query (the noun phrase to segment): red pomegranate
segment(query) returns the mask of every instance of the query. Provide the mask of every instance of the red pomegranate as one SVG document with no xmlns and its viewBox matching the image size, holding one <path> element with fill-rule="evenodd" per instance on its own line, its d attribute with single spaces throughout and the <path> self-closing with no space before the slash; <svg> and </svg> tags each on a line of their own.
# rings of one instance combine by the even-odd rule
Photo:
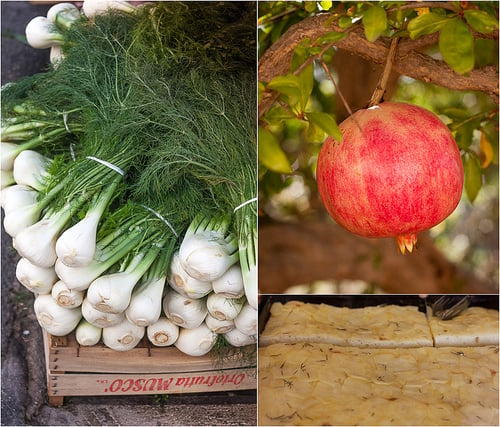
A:
<svg viewBox="0 0 500 427">
<path fill-rule="evenodd" d="M 441 222 L 453 212 L 459 202 L 463 187 L 463 168 L 459 151 L 450 130 L 436 115 L 420 107 L 403 103 L 386 102 L 366 109 L 359 110 L 339 125 L 344 139 L 340 142 L 328 137 L 320 150 L 317 167 L 317 183 L 320 196 L 328 212 L 337 223 L 351 232 L 366 237 L 396 237 L 400 252 L 412 251 L 417 239 L 417 233 L 427 229 Z"/>
</svg>

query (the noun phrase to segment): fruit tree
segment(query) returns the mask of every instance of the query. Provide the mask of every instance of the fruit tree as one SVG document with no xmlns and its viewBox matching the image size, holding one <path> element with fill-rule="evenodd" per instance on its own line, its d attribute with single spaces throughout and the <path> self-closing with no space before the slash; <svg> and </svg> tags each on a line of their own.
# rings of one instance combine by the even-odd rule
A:
<svg viewBox="0 0 500 427">
<path fill-rule="evenodd" d="M 391 292 L 496 292 L 498 288 L 498 2 L 354 2 L 259 2 L 259 11 L 259 259 L 259 284 L 262 292 L 280 292 L 292 285 L 326 279 L 360 279 Z M 386 105 L 398 105 L 409 111 L 399 122 L 387 113 Z M 408 256 L 398 254 L 393 240 L 386 237 L 397 237 L 401 252 L 412 251 Z M 412 252 L 418 231 L 418 249 Z"/>
</svg>

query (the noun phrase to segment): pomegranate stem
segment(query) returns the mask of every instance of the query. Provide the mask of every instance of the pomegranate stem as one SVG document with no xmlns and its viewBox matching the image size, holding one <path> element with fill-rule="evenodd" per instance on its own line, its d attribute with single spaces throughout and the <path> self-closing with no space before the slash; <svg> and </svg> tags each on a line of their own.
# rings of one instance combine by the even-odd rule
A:
<svg viewBox="0 0 500 427">
<path fill-rule="evenodd" d="M 375 89 L 370 100 L 368 107 L 372 107 L 379 104 L 386 90 L 387 85 L 394 60 L 397 48 L 399 37 L 394 37 L 391 42 L 385 66 L 376 88 Z"/>
</svg>

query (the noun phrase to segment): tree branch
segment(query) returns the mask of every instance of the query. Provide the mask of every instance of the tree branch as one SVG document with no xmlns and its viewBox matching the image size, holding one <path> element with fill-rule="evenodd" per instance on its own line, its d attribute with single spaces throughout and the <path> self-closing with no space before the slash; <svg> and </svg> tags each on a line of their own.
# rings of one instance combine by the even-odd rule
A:
<svg viewBox="0 0 500 427">
<path fill-rule="evenodd" d="M 485 92 L 499 104 L 498 70 L 493 66 L 473 70 L 467 75 L 458 74 L 442 61 L 437 60 L 416 50 L 435 43 L 436 39 L 435 34 L 414 40 L 406 39 L 400 41 L 393 65 L 393 69 L 399 73 L 415 79 L 438 85 L 449 89 L 463 91 L 468 90 Z M 290 72 L 291 60 L 296 46 L 307 37 L 313 41 L 331 31 L 343 32 L 333 21 L 330 14 L 324 13 L 307 18 L 291 27 L 264 53 L 259 62 L 259 81 L 268 82 L 277 75 L 285 75 Z M 345 38 L 336 43 L 337 48 L 349 51 L 377 64 L 385 64 L 391 40 L 380 38 L 373 43 L 366 40 L 362 26 L 351 29 Z M 272 92 L 265 92 L 259 104 L 259 119 L 268 110 L 276 99 L 276 94 Z"/>
</svg>

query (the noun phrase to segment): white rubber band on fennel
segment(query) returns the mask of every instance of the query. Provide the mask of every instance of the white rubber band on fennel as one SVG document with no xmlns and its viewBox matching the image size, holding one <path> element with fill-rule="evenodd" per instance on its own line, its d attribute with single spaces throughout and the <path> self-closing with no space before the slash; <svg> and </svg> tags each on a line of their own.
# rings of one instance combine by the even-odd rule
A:
<svg viewBox="0 0 500 427">
<path fill-rule="evenodd" d="M 168 226 L 175 236 L 177 239 L 179 236 L 178 234 L 172 226 L 167 219 L 164 218 L 161 214 L 149 207 L 141 204 L 141 206 L 147 210 L 151 213 L 155 215 L 156 217 L 162 221 Z"/>
<path fill-rule="evenodd" d="M 125 171 L 120 168 L 117 166 L 107 161 L 97 158 L 93 156 L 86 156 L 86 158 L 97 162 L 105 166 L 106 166 L 119 174 L 123 176 L 125 175 Z"/>
<path fill-rule="evenodd" d="M 238 207 L 234 208 L 233 213 L 234 213 L 238 210 L 246 205 L 257 201 L 258 200 L 256 196 L 255 198 L 250 199 L 237 206 Z"/>
<path fill-rule="evenodd" d="M 74 143 L 70 143 L 69 148 L 71 157 L 73 161 L 76 161 L 76 156 L 74 150 L 74 145 L 75 145 Z"/>
<path fill-rule="evenodd" d="M 67 132 L 70 133 L 72 133 L 67 123 L 68 115 L 69 114 L 65 113 L 63 115 L 63 123 Z"/>
</svg>

